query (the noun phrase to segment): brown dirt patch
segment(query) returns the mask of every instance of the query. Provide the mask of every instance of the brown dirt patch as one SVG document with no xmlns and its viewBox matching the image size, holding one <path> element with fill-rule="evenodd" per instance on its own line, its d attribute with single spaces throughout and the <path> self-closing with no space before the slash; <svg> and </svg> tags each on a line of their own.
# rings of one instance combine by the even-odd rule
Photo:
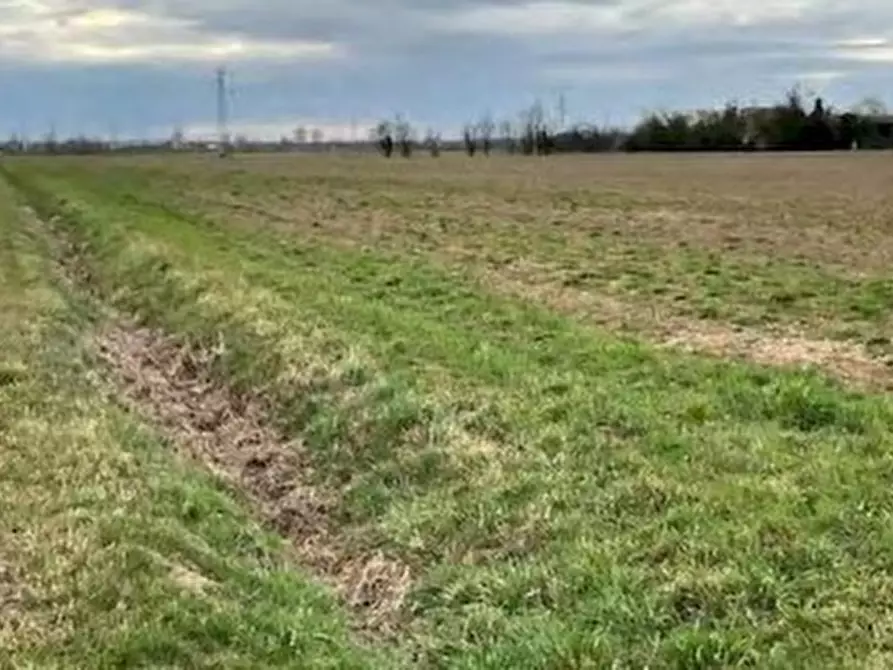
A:
<svg viewBox="0 0 893 670">
<path fill-rule="evenodd" d="M 855 344 L 838 341 L 810 339 L 791 335 L 773 334 L 750 329 L 732 330 L 718 325 L 702 323 L 690 323 L 666 333 L 662 344 L 676 348 L 750 360 L 761 364 L 785 367 L 816 367 L 857 388 L 868 390 L 893 390 L 893 368 L 888 362 L 872 358 L 868 352 Z"/>
<path fill-rule="evenodd" d="M 197 350 L 155 330 L 117 324 L 102 331 L 96 339 L 97 351 L 112 371 L 115 384 L 130 405 L 160 429 L 184 455 L 197 460 L 225 480 L 246 492 L 268 524 L 293 541 L 299 563 L 330 584 L 356 613 L 361 628 L 380 635 L 394 633 L 411 582 L 410 569 L 401 562 L 378 552 L 370 553 L 359 550 L 346 531 L 332 526 L 332 512 L 339 503 L 337 492 L 312 485 L 312 468 L 300 444 L 287 441 L 270 427 L 263 404 L 259 398 L 239 395 L 211 378 L 208 370 L 222 349 Z"/>
<path fill-rule="evenodd" d="M 368 217 L 394 225 L 395 235 L 439 215 L 458 221 L 459 227 L 450 236 L 472 228 L 472 236 L 503 220 L 523 224 L 519 232 L 529 239 L 558 223 L 563 231 L 583 236 L 595 231 L 653 245 L 681 245 L 705 250 L 779 258 L 801 259 L 847 276 L 885 276 L 893 255 L 889 219 L 893 198 L 888 187 L 892 168 L 888 159 L 866 153 L 852 156 L 637 156 L 558 157 L 545 163 L 513 160 L 469 161 L 457 157 L 430 162 L 390 163 L 379 159 L 286 161 L 272 156 L 251 161 L 252 176 L 231 175 L 231 166 L 220 166 L 223 171 L 170 174 L 187 200 L 197 194 L 210 195 L 220 208 L 233 201 L 259 208 L 239 214 L 265 216 L 276 225 L 300 231 L 314 222 L 338 236 L 353 218 L 357 235 L 368 234 Z M 231 179 L 240 186 L 228 194 L 219 185 Z"/>
</svg>

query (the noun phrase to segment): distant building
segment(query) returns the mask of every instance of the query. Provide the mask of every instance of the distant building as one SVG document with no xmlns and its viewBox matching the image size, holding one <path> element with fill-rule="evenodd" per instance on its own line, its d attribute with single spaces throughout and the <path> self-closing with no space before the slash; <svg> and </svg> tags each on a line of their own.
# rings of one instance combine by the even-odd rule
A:
<svg viewBox="0 0 893 670">
<path fill-rule="evenodd" d="M 740 115 L 745 118 L 746 125 L 743 140 L 743 144 L 760 149 L 764 149 L 767 143 L 762 131 L 772 120 L 774 116 L 776 108 L 773 106 L 752 106 L 739 109 Z"/>
<path fill-rule="evenodd" d="M 884 140 L 889 140 L 893 141 L 893 114 L 885 114 L 881 115 L 871 115 L 864 118 L 868 121 L 875 130 L 877 136 Z"/>
</svg>

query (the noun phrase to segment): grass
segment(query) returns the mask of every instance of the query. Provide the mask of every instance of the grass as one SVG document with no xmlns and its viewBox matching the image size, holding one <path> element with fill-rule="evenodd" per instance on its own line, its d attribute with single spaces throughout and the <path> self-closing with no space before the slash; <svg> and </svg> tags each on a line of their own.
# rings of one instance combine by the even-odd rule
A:
<svg viewBox="0 0 893 670">
<path fill-rule="evenodd" d="M 248 513 L 246 499 L 175 456 L 158 434 L 119 407 L 98 375 L 87 342 L 100 316 L 94 306 L 58 281 L 45 234 L 20 213 L 10 189 L 0 189 L 0 346 L 3 352 L 0 374 L 0 537 L 0 653 L 4 667 L 317 667 L 368 667 L 373 655 L 350 639 L 346 618 L 332 597 L 292 563 L 282 542 L 260 528 Z"/>
<path fill-rule="evenodd" d="M 320 170 L 310 162 L 267 159 L 210 171 L 145 164 L 116 169 L 117 189 L 130 186 L 195 213 L 203 213 L 234 225 L 255 228 L 259 222 L 284 232 L 340 244 L 367 245 L 453 264 L 518 295 L 539 288 L 542 296 L 570 298 L 597 291 L 638 307 L 659 307 L 663 313 L 701 320 L 796 326 L 813 334 L 847 337 L 857 333 L 866 341 L 889 329 L 888 310 L 892 290 L 886 271 L 890 250 L 884 214 L 889 198 L 875 175 L 886 167 L 870 158 L 803 159 L 793 164 L 760 156 L 695 161 L 685 160 L 618 158 L 604 170 L 598 162 L 569 159 L 560 168 L 536 172 L 536 165 L 521 164 L 525 170 L 497 159 L 480 167 L 458 169 L 450 161 L 379 166 L 372 175 L 356 162 L 334 162 Z M 95 175 L 105 181 L 109 172 L 100 165 Z M 221 171 L 227 175 L 225 185 L 213 183 Z"/>
<path fill-rule="evenodd" d="M 9 161 L 5 173 L 35 208 L 77 244 L 96 299 L 173 334 L 187 334 L 198 347 L 225 340 L 226 352 L 215 363 L 214 374 L 233 389 L 264 389 L 279 429 L 307 447 L 313 485 L 333 494 L 332 519 L 358 555 L 380 550 L 411 567 L 413 579 L 395 639 L 378 640 L 379 658 L 362 657 L 375 667 L 390 667 L 409 657 L 415 666 L 467 668 L 662 667 L 881 667 L 890 662 L 889 636 L 891 459 L 885 448 L 893 421 L 893 404 L 886 396 L 856 391 L 818 372 L 784 370 L 667 350 L 603 327 L 534 295 L 531 301 L 482 281 L 471 257 L 470 270 L 441 253 L 448 241 L 480 245 L 479 257 L 503 254 L 510 235 L 486 237 L 481 219 L 468 219 L 473 234 L 455 233 L 420 251 L 401 225 L 401 202 L 419 203 L 440 187 L 467 195 L 472 181 L 443 167 L 421 176 L 390 165 L 377 177 L 364 161 L 321 160 L 315 177 L 288 174 L 282 162 L 202 163 L 216 181 L 211 195 L 270 186 L 270 196 L 290 199 L 310 186 L 325 200 L 354 187 L 386 214 L 397 210 L 391 241 L 374 248 L 363 229 L 331 207 L 333 232 L 255 214 L 251 218 L 202 205 L 204 177 L 187 160 L 164 168 L 153 162 Z M 474 175 L 497 194 L 478 197 L 534 210 L 550 183 L 538 184 L 529 169 L 495 163 Z M 511 226 L 536 262 L 573 257 L 575 234 L 547 232 L 533 221 Z M 678 196 L 665 193 L 635 195 L 618 187 L 606 206 L 637 211 Z M 306 609 L 311 620 L 335 627 L 339 617 L 321 593 L 298 581 L 321 599 Z M 811 271 L 781 258 L 786 273 L 796 266 L 820 283 L 844 276 L 830 265 Z M 351 657 L 354 642 L 338 636 L 333 647 L 309 650 L 302 659 L 322 659 L 334 649 Z M 846 321 L 845 303 L 823 293 L 828 318 Z M 681 256 L 672 251 L 657 272 L 677 273 L 686 282 Z M 601 198 L 578 185 L 580 209 Z M 849 279 L 860 293 L 884 278 Z M 387 184 L 394 194 L 389 205 L 376 193 L 376 184 Z M 296 586 L 276 603 L 308 596 Z M 221 575 L 214 579 L 235 589 L 239 579 Z M 611 265 L 610 272 L 624 278 L 630 266 Z M 797 307 L 817 322 L 814 303 Z M 210 483 L 187 467 L 180 476 Z M 274 652 L 251 647 L 246 659 Z M 727 289 L 723 302 L 747 292 Z"/>
</svg>

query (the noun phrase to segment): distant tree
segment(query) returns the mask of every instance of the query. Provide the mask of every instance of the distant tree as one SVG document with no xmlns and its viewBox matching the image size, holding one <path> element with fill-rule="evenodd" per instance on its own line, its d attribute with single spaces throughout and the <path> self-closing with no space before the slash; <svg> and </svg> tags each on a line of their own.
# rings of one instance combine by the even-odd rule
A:
<svg viewBox="0 0 893 670">
<path fill-rule="evenodd" d="M 51 154 L 58 153 L 59 145 L 56 132 L 55 127 L 51 126 L 51 127 L 45 136 L 43 143 L 45 152 Z"/>
<path fill-rule="evenodd" d="M 308 140 L 309 134 L 308 129 L 303 126 L 298 126 L 294 131 L 294 140 L 296 144 L 306 144 Z"/>
<path fill-rule="evenodd" d="M 392 123 L 386 120 L 382 120 L 377 125 L 375 129 L 373 129 L 372 134 L 377 139 L 379 148 L 381 152 L 386 158 L 390 158 L 393 154 L 394 145 L 394 141 Z"/>
<path fill-rule="evenodd" d="M 23 153 L 26 147 L 24 141 L 14 132 L 9 138 L 4 146 L 4 150 L 11 153 Z"/>
<path fill-rule="evenodd" d="M 538 98 L 530 108 L 529 113 L 530 118 L 535 128 L 539 131 L 544 131 L 548 132 L 548 122 L 544 105 Z"/>
<path fill-rule="evenodd" d="M 320 144 L 324 141 L 325 135 L 323 130 L 319 128 L 314 128 L 311 132 L 311 139 L 314 144 Z"/>
<path fill-rule="evenodd" d="M 550 152 L 551 143 L 549 130 L 546 123 L 545 112 L 542 102 L 538 100 L 527 109 L 522 112 L 520 117 L 522 130 L 521 145 L 522 152 L 526 155 L 538 154 L 544 155 Z"/>
<path fill-rule="evenodd" d="M 748 127 L 747 121 L 735 103 L 728 103 L 723 110 L 709 110 L 696 113 L 692 118 L 685 119 L 689 129 L 683 131 L 691 135 L 684 140 L 678 137 L 674 138 L 675 143 L 682 142 L 682 148 L 688 148 L 700 150 L 734 150 L 743 146 L 746 139 Z"/>
<path fill-rule="evenodd" d="M 396 141 L 400 148 L 401 154 L 404 158 L 410 158 L 413 150 L 413 131 L 410 123 L 398 114 L 394 126 Z"/>
<path fill-rule="evenodd" d="M 525 118 L 521 124 L 522 131 L 521 135 L 520 144 L 521 152 L 525 155 L 532 155 L 535 153 L 537 145 L 537 131 L 533 123 L 529 118 Z"/>
<path fill-rule="evenodd" d="M 499 132 L 506 149 L 510 154 L 514 154 L 517 148 L 514 133 L 513 123 L 509 120 L 505 120 L 500 123 Z"/>
<path fill-rule="evenodd" d="M 830 113 L 825 107 L 825 103 L 821 97 L 817 97 L 814 102 L 813 108 L 808 117 L 805 128 L 803 141 L 807 149 L 824 151 L 834 149 L 840 140 L 836 136 L 834 123 Z"/>
<path fill-rule="evenodd" d="M 521 114 L 521 122 L 523 130 L 521 144 L 522 152 L 527 155 L 535 154 L 542 155 L 547 155 L 551 154 L 555 144 L 553 135 L 546 118 L 545 110 L 541 102 L 538 100 Z"/>
<path fill-rule="evenodd" d="M 474 157 L 477 150 L 477 145 L 476 128 L 470 124 L 464 128 L 463 135 L 463 140 L 466 153 L 470 157 Z"/>
<path fill-rule="evenodd" d="M 773 115 L 764 119 L 762 131 L 764 135 L 769 138 L 768 146 L 780 149 L 795 150 L 808 148 L 808 115 L 805 109 L 804 97 L 800 88 L 795 86 L 786 93 L 784 102 L 775 106 Z"/>
<path fill-rule="evenodd" d="M 553 151 L 554 145 L 553 137 L 547 127 L 541 127 L 536 135 L 537 153 L 544 156 L 550 155 Z"/>
<path fill-rule="evenodd" d="M 493 134 L 496 128 L 496 127 L 491 115 L 488 113 L 478 122 L 478 135 L 480 139 L 482 151 L 485 156 L 489 156 L 491 151 Z"/>
<path fill-rule="evenodd" d="M 173 129 L 170 141 L 171 147 L 175 150 L 179 150 L 184 146 L 185 142 L 185 137 L 183 129 L 179 126 L 177 126 Z"/>
<path fill-rule="evenodd" d="M 440 156 L 440 151 L 441 139 L 439 134 L 435 134 L 434 129 L 428 129 L 425 141 L 425 145 L 428 149 L 432 157 L 436 158 Z"/>
</svg>

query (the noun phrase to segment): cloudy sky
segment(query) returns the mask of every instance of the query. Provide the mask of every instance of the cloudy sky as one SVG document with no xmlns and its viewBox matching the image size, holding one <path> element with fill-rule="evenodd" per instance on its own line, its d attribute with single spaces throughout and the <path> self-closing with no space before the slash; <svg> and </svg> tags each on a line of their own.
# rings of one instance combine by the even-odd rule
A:
<svg viewBox="0 0 893 670">
<path fill-rule="evenodd" d="M 844 107 L 870 95 L 893 103 L 893 2 L 884 0 L 485 0 L 0 0 L 0 131 L 37 137 L 53 126 L 60 135 L 80 133 L 123 136 L 167 136 L 177 124 L 193 135 L 214 129 L 214 67 L 223 63 L 230 69 L 233 129 L 274 137 L 301 124 L 320 126 L 331 134 L 350 134 L 353 123 L 362 134 L 375 119 L 400 112 L 421 127 L 434 126 L 448 132 L 488 111 L 498 118 L 513 117 L 537 98 L 551 105 L 564 93 L 568 119 L 628 124 L 645 110 L 671 107 L 700 108 L 734 97 L 744 102 L 772 100 L 797 81 Z"/>
</svg>

